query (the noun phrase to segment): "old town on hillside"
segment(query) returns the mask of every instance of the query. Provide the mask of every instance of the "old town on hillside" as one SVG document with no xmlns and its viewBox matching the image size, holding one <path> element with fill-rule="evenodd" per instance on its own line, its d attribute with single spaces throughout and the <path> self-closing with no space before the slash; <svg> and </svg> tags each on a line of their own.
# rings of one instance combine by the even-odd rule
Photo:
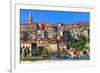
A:
<svg viewBox="0 0 100 73">
<path fill-rule="evenodd" d="M 89 60 L 90 58 L 90 23 L 88 22 L 76 22 L 69 24 L 60 23 L 60 22 L 54 24 L 46 22 L 36 22 L 32 21 L 34 20 L 31 13 L 29 13 L 28 18 L 28 22 L 26 23 L 20 23 L 20 61 L 32 61 L 49 60 Z"/>
</svg>

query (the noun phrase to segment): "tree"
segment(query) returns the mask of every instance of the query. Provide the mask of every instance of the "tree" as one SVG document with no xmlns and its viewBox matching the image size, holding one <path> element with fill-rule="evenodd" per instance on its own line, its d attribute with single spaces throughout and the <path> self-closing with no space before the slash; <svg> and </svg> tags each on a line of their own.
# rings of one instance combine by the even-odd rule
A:
<svg viewBox="0 0 100 73">
<path fill-rule="evenodd" d="M 31 52 L 29 48 L 30 47 L 26 47 L 27 56 L 29 57 Z"/>
<path fill-rule="evenodd" d="M 40 45 L 37 49 L 36 53 L 38 54 L 36 55 L 42 55 L 43 51 L 43 47 L 41 46 Z"/>
<path fill-rule="evenodd" d="M 40 55 L 46 55 L 49 51 L 45 48 L 41 46 L 39 46 L 37 50 L 37 54 Z"/>
<path fill-rule="evenodd" d="M 27 51 L 28 50 L 24 49 L 24 56 L 26 59 L 27 55 Z"/>
<path fill-rule="evenodd" d="M 80 51 L 85 48 L 86 43 L 89 42 L 89 39 L 84 36 L 80 35 L 82 36 L 79 36 L 78 40 L 74 38 L 73 37 L 72 43 L 72 47 L 78 49 L 76 50 L 80 50 Z"/>
</svg>

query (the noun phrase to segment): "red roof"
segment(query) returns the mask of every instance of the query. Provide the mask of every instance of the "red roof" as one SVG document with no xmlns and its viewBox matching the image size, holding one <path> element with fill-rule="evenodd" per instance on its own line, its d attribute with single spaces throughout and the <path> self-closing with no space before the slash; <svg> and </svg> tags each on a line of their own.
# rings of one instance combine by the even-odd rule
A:
<svg viewBox="0 0 100 73">
<path fill-rule="evenodd" d="M 76 50 L 72 48 L 67 51 L 69 52 L 75 52 Z"/>
</svg>

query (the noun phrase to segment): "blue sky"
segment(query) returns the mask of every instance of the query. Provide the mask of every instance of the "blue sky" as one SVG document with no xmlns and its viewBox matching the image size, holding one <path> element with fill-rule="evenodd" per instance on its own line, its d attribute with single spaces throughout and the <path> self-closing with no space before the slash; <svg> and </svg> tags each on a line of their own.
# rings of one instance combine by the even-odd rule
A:
<svg viewBox="0 0 100 73">
<path fill-rule="evenodd" d="M 78 22 L 89 22 L 90 20 L 90 13 L 88 12 L 76 12 L 62 11 L 54 11 L 42 10 L 38 10 L 24 9 L 20 9 L 20 22 L 23 23 L 27 23 L 28 21 L 28 17 L 29 13 L 32 13 L 33 20 L 31 21 L 36 22 L 48 22 L 52 24 L 60 22 L 61 23 L 65 23 L 65 24 L 69 23 Z"/>
</svg>

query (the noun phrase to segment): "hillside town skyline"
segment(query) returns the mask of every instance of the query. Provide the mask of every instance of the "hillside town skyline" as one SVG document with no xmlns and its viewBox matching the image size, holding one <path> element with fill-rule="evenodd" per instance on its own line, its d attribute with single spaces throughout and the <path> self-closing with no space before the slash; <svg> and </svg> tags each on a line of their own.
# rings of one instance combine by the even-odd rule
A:
<svg viewBox="0 0 100 73">
<path fill-rule="evenodd" d="M 27 23 L 28 21 L 28 15 L 31 14 L 32 14 L 32 18 L 33 16 L 32 21 L 35 22 L 48 22 L 50 24 L 55 24 L 59 22 L 60 23 L 66 24 L 70 24 L 76 22 L 89 22 L 90 20 L 90 13 L 88 12 L 81 12 L 67 11 L 59 11 L 45 10 L 34 10 L 28 9 L 30 10 L 26 9 L 21 9 L 20 12 L 20 23 Z"/>
<path fill-rule="evenodd" d="M 38 60 L 57 60 L 66 59 L 66 60 L 70 58 L 70 59 L 74 60 L 74 56 L 77 60 L 78 59 L 82 58 L 84 60 L 89 59 L 89 53 L 90 49 L 89 45 L 89 41 L 90 33 L 89 35 L 90 29 L 89 31 L 90 23 L 88 22 L 75 22 L 71 24 L 67 24 L 59 23 L 59 22 L 55 24 L 51 24 L 47 22 L 37 22 L 37 23 L 33 21 L 34 18 L 31 13 L 29 13 L 28 18 L 28 22 L 26 23 L 20 23 L 20 57 L 22 61 L 27 59 Z"/>
</svg>

